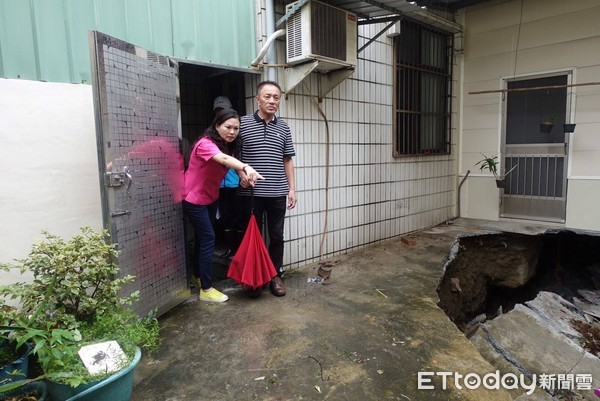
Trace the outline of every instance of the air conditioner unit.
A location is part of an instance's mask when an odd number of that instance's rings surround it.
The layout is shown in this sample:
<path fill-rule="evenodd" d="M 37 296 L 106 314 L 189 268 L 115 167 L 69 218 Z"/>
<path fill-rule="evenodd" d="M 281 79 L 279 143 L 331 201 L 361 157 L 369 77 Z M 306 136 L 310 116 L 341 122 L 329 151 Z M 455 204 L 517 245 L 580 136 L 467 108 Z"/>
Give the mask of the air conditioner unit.
<path fill-rule="evenodd" d="M 316 1 L 310 0 L 287 19 L 286 31 L 287 63 L 291 65 L 317 60 L 319 63 L 316 69 L 322 71 L 329 71 L 344 68 L 355 68 L 357 58 L 357 15 L 353 13 Z M 286 12 L 292 8 L 297 2 L 286 5 Z"/>

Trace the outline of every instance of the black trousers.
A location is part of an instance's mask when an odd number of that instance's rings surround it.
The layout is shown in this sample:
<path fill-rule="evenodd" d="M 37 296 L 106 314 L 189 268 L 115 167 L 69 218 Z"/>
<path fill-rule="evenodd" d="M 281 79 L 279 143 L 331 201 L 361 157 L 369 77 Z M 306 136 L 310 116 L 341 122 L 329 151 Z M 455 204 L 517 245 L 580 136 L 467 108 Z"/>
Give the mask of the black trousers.
<path fill-rule="evenodd" d="M 240 196 L 243 213 L 242 221 L 244 233 L 252 212 L 255 216 L 262 235 L 265 231 L 264 229 L 266 225 L 268 236 L 268 251 L 274 266 L 277 270 L 279 277 L 283 276 L 283 272 L 282 267 L 283 263 L 284 243 L 284 224 L 287 207 L 287 196 L 277 197 Z"/>

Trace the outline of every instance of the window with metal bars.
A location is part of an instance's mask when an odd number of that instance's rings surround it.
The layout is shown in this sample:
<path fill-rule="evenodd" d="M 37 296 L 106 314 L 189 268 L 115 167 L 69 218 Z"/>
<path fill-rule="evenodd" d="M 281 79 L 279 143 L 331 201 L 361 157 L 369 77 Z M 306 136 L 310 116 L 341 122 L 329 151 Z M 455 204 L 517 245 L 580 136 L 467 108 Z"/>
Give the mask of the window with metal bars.
<path fill-rule="evenodd" d="M 395 121 L 394 156 L 440 154 L 450 154 L 450 126 L 452 87 L 452 67 L 453 39 L 452 34 L 406 19 L 401 21 L 401 34 L 394 38 L 395 56 L 395 99 L 394 103 Z"/>

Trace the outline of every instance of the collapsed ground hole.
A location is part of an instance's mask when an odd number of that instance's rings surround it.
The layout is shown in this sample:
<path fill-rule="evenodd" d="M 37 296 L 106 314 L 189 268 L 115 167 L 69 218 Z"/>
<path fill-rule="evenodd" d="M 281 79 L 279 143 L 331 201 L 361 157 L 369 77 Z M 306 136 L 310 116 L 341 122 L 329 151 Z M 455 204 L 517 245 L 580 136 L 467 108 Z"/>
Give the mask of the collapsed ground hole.
<path fill-rule="evenodd" d="M 445 264 L 445 272 L 438 286 L 439 305 L 460 330 L 468 336 L 476 330 L 479 324 L 510 312 L 515 306 L 532 300 L 542 291 L 553 293 L 568 301 L 584 316 L 587 323 L 572 324 L 573 328 L 580 332 L 584 348 L 596 356 L 600 355 L 600 236 L 563 230 L 536 235 L 529 235 L 513 233 L 496 233 L 458 238 L 454 244 Z"/>

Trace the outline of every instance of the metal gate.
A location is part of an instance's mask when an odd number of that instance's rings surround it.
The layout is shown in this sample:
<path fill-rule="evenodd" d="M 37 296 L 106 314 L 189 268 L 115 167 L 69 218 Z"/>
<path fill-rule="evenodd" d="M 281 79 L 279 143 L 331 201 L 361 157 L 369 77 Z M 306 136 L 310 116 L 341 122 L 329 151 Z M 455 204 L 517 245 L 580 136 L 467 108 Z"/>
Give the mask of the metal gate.
<path fill-rule="evenodd" d="M 508 82 L 508 89 L 506 98 L 506 126 L 503 164 L 503 171 L 510 172 L 506 178 L 507 185 L 502 194 L 501 216 L 505 217 L 557 222 L 564 222 L 566 214 L 567 158 L 568 135 L 562 130 L 566 119 L 568 75 L 563 74 L 554 76 L 519 80 Z M 552 127 L 541 126 L 542 121 L 552 121 Z"/>
<path fill-rule="evenodd" d="M 167 58 L 99 32 L 90 32 L 90 42 L 100 176 L 104 226 L 109 229 L 113 242 L 117 243 L 120 251 L 118 262 L 122 274 L 133 274 L 136 281 L 122 291 L 129 292 L 140 291 L 140 300 L 132 307 L 141 315 L 155 308 L 159 315 L 186 299 L 190 294 L 186 277 L 184 228 L 181 201 L 183 178 L 183 160 L 180 149 L 177 67 Z"/>
<path fill-rule="evenodd" d="M 566 209 L 565 178 L 566 159 L 565 148 L 563 144 L 554 146 L 550 145 L 541 145 L 529 147 L 525 146 L 506 146 L 505 159 L 505 164 L 507 171 L 516 166 L 507 179 L 507 184 L 503 196 L 503 217 L 526 218 L 545 221 L 564 222 Z"/>

